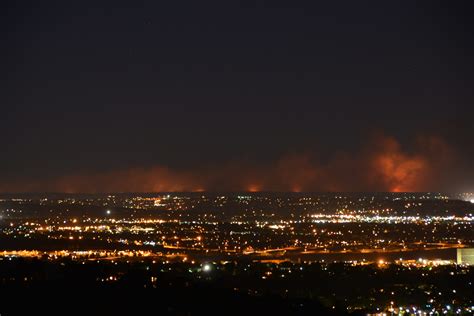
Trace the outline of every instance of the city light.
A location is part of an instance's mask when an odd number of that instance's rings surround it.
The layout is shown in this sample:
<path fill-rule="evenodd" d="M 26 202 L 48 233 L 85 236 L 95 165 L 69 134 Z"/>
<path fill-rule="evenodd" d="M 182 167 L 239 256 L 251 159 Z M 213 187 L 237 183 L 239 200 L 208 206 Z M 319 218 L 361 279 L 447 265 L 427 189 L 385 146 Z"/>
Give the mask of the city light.
<path fill-rule="evenodd" d="M 183 273 L 192 280 L 212 280 L 223 273 L 233 273 L 230 279 L 253 275 L 261 282 L 291 281 L 311 276 L 316 262 L 321 270 L 314 277 L 326 273 L 333 279 L 337 274 L 331 265 L 340 264 L 347 276 L 361 268 L 370 269 L 375 274 L 402 275 L 417 271 L 412 283 L 405 280 L 405 286 L 418 292 L 417 279 L 428 283 L 433 278 L 443 277 L 442 269 L 449 269 L 450 279 L 468 273 L 473 260 L 472 226 L 474 222 L 472 210 L 465 207 L 465 195 L 456 199 L 440 194 L 425 193 L 371 194 L 322 194 L 276 195 L 259 193 L 254 195 L 203 194 L 158 194 L 154 196 L 113 195 L 82 198 L 70 197 L 27 199 L 11 198 L 0 214 L 5 219 L 0 226 L 7 245 L 9 240 L 21 240 L 25 245 L 32 244 L 32 250 L 15 249 L 0 251 L 0 264 L 21 258 L 25 260 L 45 260 L 50 263 L 80 262 L 81 266 L 110 264 L 120 270 L 97 276 L 97 282 L 121 282 L 129 264 L 138 264 L 149 273 L 143 287 L 158 287 L 163 285 L 159 273 L 171 273 L 181 278 Z M 345 303 L 347 311 L 356 313 L 361 307 L 379 314 L 405 312 L 407 307 L 399 307 L 396 303 L 404 294 L 388 282 L 383 288 L 375 288 L 370 306 L 355 297 Z M 462 299 L 464 283 L 458 283 L 455 287 L 426 290 L 426 305 L 420 304 L 408 307 L 411 312 L 447 311 L 447 303 L 438 299 L 446 293 L 469 305 L 469 300 Z M 468 312 L 467 307 L 449 300 L 452 311 Z M 256 283 L 246 290 L 253 295 L 260 295 Z M 56 249 L 42 246 L 44 239 L 60 246 Z M 50 212 L 36 213 L 37 206 L 47 206 Z M 114 209 L 121 209 L 120 216 L 112 216 Z M 439 252 L 443 259 L 432 256 Z M 81 209 L 85 211 L 81 216 L 76 212 Z M 75 207 L 75 212 L 64 211 Z"/>

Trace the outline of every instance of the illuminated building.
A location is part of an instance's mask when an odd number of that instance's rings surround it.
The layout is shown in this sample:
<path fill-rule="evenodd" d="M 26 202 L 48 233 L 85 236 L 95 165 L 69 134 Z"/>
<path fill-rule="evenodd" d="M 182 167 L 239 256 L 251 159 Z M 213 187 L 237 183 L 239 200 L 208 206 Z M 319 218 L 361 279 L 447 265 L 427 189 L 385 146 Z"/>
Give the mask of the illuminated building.
<path fill-rule="evenodd" d="M 458 249 L 457 250 L 457 263 L 460 264 L 465 264 L 474 265 L 474 248 L 460 248 Z"/>

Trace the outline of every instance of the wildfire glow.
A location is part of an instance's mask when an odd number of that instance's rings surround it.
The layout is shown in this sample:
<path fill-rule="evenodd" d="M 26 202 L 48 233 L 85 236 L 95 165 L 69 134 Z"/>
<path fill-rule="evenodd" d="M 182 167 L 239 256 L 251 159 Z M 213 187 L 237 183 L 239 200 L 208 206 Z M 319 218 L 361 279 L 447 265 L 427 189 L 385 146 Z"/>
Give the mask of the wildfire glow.
<path fill-rule="evenodd" d="M 441 169 L 446 169 L 448 152 L 447 145 L 438 139 L 430 138 L 428 142 L 420 143 L 419 150 L 413 153 L 406 152 L 394 138 L 380 135 L 356 152 L 340 152 L 328 161 L 322 162 L 309 153 L 286 155 L 272 163 L 261 165 L 244 162 L 237 162 L 217 165 L 211 169 L 201 169 L 179 170 L 161 166 L 146 168 L 137 168 L 99 173 L 85 173 L 69 175 L 54 179 L 20 181 L 16 183 L 0 184 L 0 192 L 35 192 L 41 190 L 72 193 L 79 192 L 99 193 L 104 192 L 169 192 L 188 191 L 192 192 L 213 191 L 246 191 L 250 192 L 269 191 L 290 191 L 294 192 L 315 191 L 388 191 L 396 192 L 409 191 L 431 191 Z"/>

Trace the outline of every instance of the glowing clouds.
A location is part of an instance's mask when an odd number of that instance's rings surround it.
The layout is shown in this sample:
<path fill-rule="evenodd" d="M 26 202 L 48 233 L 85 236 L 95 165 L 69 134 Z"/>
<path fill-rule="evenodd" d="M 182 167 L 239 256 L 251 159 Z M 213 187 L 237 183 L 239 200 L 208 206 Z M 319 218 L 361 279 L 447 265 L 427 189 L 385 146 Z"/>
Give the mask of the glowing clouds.
<path fill-rule="evenodd" d="M 268 191 L 289 191 L 293 192 L 316 191 L 391 191 L 395 192 L 436 190 L 438 185 L 446 179 L 444 173 L 455 165 L 452 150 L 440 139 L 433 137 L 415 139 L 415 152 L 408 152 L 392 137 L 378 135 L 354 152 L 338 152 L 329 160 L 323 161 L 308 153 L 286 155 L 275 161 L 263 164 L 255 164 L 248 161 L 238 161 L 216 165 L 211 168 L 176 169 L 160 166 L 94 173 L 80 173 L 51 180 L 22 181 L 12 184 L 0 186 L 1 191 L 14 192 L 43 191 L 76 193 L 81 192 L 91 193 L 112 192 L 173 192 L 186 191 L 191 192 L 214 191 L 218 192 L 241 191 L 253 192 Z"/>
<path fill-rule="evenodd" d="M 387 188 L 387 191 L 402 192 L 417 191 L 421 189 L 427 175 L 431 172 L 428 160 L 426 158 L 419 155 L 409 155 L 402 152 L 399 144 L 393 138 L 383 138 L 381 146 L 381 151 L 374 154 L 373 161 L 373 166 L 376 177 L 381 180 L 380 186 Z"/>

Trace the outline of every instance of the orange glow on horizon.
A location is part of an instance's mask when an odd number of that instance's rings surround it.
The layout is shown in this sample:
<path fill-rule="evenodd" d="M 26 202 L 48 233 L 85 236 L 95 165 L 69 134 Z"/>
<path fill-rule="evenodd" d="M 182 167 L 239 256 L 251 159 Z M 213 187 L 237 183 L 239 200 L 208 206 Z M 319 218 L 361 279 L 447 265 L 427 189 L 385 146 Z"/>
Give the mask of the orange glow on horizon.
<path fill-rule="evenodd" d="M 252 184 L 248 186 L 247 191 L 250 192 L 254 193 L 256 192 L 260 192 L 261 190 L 261 186 L 254 184 Z"/>
<path fill-rule="evenodd" d="M 302 190 L 300 186 L 293 186 L 291 190 L 292 192 L 297 193 L 301 192 Z"/>
<path fill-rule="evenodd" d="M 253 192 L 271 191 L 302 192 L 319 191 L 324 192 L 379 191 L 406 192 L 431 190 L 441 183 L 440 172 L 448 170 L 456 156 L 442 139 L 430 138 L 414 143 L 418 146 L 415 152 L 404 151 L 401 145 L 395 138 L 383 135 L 379 135 L 355 152 L 339 152 L 327 161 L 320 161 L 316 156 L 306 153 L 294 153 L 281 157 L 274 162 L 261 165 L 245 162 L 224 163 L 215 166 L 211 169 L 199 168 L 179 170 L 160 165 L 147 168 L 134 168 L 105 172 L 78 173 L 51 179 L 25 179 L 11 183 L 0 182 L 0 192 L 34 192 L 43 191 L 77 193 L 154 192 L 203 192 L 207 191 L 230 192 L 242 191 Z"/>

